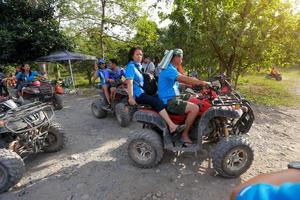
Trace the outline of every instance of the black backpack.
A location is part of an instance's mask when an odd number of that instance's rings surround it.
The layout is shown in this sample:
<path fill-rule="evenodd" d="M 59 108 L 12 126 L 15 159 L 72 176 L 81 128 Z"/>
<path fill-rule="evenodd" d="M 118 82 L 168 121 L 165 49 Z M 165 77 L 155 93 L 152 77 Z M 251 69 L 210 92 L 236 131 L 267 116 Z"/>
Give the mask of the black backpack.
<path fill-rule="evenodd" d="M 140 70 L 138 65 L 135 65 L 135 66 L 139 72 L 143 75 L 144 83 L 144 85 L 142 86 L 138 83 L 136 84 L 140 87 L 149 95 L 153 96 L 157 95 L 157 89 L 158 91 L 157 84 L 156 80 L 154 76 L 155 75 L 151 75 L 153 74 L 143 72 Z"/>

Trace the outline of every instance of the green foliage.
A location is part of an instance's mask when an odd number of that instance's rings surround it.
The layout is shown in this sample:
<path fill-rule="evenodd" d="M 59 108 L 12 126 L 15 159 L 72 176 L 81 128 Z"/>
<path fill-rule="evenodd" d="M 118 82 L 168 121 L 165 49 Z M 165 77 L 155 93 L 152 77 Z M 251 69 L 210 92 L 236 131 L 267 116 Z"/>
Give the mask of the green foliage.
<path fill-rule="evenodd" d="M 41 0 L 34 4 L 27 0 L 11 0 L 9 1 L 4 1 L 0 3 L 0 63 L 4 64 L 11 63 L 18 63 L 32 61 L 41 56 L 47 55 L 51 51 L 62 49 L 70 49 L 70 43 L 64 35 L 59 30 L 59 25 L 53 16 L 55 11 L 53 6 L 56 0 Z"/>
<path fill-rule="evenodd" d="M 185 65 L 191 68 L 195 68 L 205 73 L 205 66 L 214 66 L 214 72 L 226 72 L 227 75 L 237 80 L 240 74 L 256 69 L 267 68 L 274 65 L 279 66 L 286 66 L 291 65 L 300 61 L 299 51 L 300 49 L 299 34 L 300 14 L 293 14 L 292 9 L 289 3 L 278 0 L 266 1 L 268 0 L 257 1 L 245 0 L 247 1 L 219 0 L 200 0 L 196 3 L 192 0 L 175 0 L 173 11 L 168 18 L 172 21 L 165 38 L 167 46 L 172 47 L 179 47 L 183 49 L 185 53 Z"/>

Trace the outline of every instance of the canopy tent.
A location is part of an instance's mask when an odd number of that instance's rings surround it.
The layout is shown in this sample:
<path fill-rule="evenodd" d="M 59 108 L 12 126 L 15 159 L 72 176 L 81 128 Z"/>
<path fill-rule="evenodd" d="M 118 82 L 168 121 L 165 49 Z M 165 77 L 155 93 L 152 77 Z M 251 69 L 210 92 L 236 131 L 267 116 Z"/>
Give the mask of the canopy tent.
<path fill-rule="evenodd" d="M 45 56 L 41 57 L 36 60 L 38 62 L 47 62 L 64 61 L 68 61 L 71 75 L 73 86 L 75 90 L 75 84 L 73 74 L 72 65 L 71 61 L 75 60 L 78 61 L 95 61 L 98 59 L 94 56 L 78 53 L 66 51 L 61 51 L 59 52 L 55 52 L 47 56 Z"/>

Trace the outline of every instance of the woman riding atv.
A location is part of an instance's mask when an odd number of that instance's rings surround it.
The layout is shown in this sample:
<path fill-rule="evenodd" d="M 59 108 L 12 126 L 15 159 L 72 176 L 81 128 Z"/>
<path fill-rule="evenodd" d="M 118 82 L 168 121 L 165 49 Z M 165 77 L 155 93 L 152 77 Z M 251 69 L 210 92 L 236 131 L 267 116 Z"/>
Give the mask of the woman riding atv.
<path fill-rule="evenodd" d="M 17 94 L 19 97 L 22 96 L 22 88 L 23 88 L 25 84 L 32 82 L 39 76 L 38 72 L 34 71 L 32 71 L 29 65 L 30 64 L 25 64 L 21 66 L 21 71 L 16 75 L 17 83 L 16 90 L 17 88 Z"/>
<path fill-rule="evenodd" d="M 144 85 L 144 80 L 143 75 L 141 72 L 141 67 L 142 69 L 141 63 L 143 55 L 142 49 L 139 47 L 133 47 L 129 52 L 128 57 L 129 61 L 126 68 L 126 75 L 125 73 L 126 79 L 129 99 L 128 101 L 130 105 L 145 104 L 149 105 L 157 111 L 161 117 L 165 120 L 169 127 L 171 134 L 176 134 L 181 133 L 184 129 L 186 125 L 176 125 L 170 118 L 168 114 L 162 101 L 157 97 L 148 95 L 143 89 L 140 85 Z"/>

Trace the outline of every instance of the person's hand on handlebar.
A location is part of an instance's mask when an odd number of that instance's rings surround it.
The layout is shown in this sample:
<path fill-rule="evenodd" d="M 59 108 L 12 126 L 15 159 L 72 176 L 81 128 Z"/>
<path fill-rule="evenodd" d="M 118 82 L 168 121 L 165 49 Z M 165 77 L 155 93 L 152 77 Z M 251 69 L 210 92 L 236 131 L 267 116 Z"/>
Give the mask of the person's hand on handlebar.
<path fill-rule="evenodd" d="M 134 98 L 133 97 L 129 97 L 128 102 L 130 105 L 137 105 L 137 104 Z"/>

